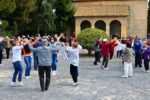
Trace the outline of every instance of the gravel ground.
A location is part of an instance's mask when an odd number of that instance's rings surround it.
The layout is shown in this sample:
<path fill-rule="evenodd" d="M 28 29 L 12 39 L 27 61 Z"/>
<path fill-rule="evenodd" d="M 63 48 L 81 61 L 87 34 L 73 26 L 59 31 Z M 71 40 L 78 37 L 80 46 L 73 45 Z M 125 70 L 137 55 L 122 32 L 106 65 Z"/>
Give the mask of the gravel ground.
<path fill-rule="evenodd" d="M 93 64 L 94 57 L 80 57 L 80 65 L 79 69 L 80 75 L 79 80 L 79 84 L 77 87 L 73 87 L 72 84 L 73 82 L 69 73 L 69 65 L 67 61 L 62 61 L 61 58 L 59 59 L 57 76 L 55 77 L 51 77 L 51 83 L 48 91 L 46 92 L 41 92 L 40 89 L 37 71 L 32 70 L 31 73 L 31 79 L 27 80 L 23 78 L 23 82 L 25 85 L 21 87 L 11 87 L 10 84 L 13 71 L 13 67 L 12 66 L 11 61 L 5 60 L 3 61 L 4 65 L 3 67 L 0 67 L 0 100 L 150 100 L 150 73 L 146 73 L 144 72 L 144 68 L 134 68 L 134 76 L 126 79 L 121 77 L 123 74 L 123 67 L 121 63 L 121 60 L 117 59 L 113 59 L 113 60 L 109 62 L 109 69 L 107 70 L 102 70 L 100 67 L 100 62 L 99 65 L 95 66 Z"/>

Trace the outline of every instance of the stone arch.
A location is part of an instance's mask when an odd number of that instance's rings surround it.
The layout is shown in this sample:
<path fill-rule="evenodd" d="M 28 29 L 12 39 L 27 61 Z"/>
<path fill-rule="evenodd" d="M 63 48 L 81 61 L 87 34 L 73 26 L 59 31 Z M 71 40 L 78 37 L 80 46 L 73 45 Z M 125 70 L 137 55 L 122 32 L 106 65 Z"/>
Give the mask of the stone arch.
<path fill-rule="evenodd" d="M 80 25 L 81 29 L 82 30 L 87 28 L 91 28 L 91 23 L 89 21 L 85 20 L 83 21 L 82 21 Z"/>
<path fill-rule="evenodd" d="M 121 22 L 117 20 L 113 20 L 110 24 L 110 36 L 114 35 L 118 35 L 116 36 L 121 37 Z"/>
<path fill-rule="evenodd" d="M 97 22 L 96 20 L 95 27 L 95 28 L 102 29 L 100 30 L 106 31 L 106 23 L 104 21 L 100 20 L 98 20 Z"/>

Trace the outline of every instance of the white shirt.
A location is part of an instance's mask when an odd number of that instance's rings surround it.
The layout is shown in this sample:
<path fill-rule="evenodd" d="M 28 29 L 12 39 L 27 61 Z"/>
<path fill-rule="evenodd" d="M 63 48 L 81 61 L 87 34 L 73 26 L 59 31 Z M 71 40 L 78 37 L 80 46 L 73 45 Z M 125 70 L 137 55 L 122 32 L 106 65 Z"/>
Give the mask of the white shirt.
<path fill-rule="evenodd" d="M 22 52 L 21 48 L 22 50 L 23 46 L 13 46 L 12 49 L 12 62 L 21 61 L 21 56 Z"/>
<path fill-rule="evenodd" d="M 80 46 L 79 44 L 77 48 L 75 48 L 69 47 L 65 49 L 70 53 L 70 62 L 69 60 L 70 64 L 71 64 L 77 67 L 79 66 L 79 51 L 82 50 L 81 44 Z"/>

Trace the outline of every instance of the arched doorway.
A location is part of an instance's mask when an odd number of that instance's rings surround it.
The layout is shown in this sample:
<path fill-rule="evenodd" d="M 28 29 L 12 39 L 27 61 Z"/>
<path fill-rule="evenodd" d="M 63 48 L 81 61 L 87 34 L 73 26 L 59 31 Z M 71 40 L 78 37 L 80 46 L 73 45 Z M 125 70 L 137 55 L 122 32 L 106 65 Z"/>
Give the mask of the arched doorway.
<path fill-rule="evenodd" d="M 100 30 L 106 31 L 106 23 L 103 21 L 100 20 L 95 23 L 95 28 L 102 29 Z"/>
<path fill-rule="evenodd" d="M 110 36 L 117 35 L 119 37 L 121 37 L 121 23 L 117 20 L 115 20 L 111 22 L 110 25 Z"/>
<path fill-rule="evenodd" d="M 83 21 L 80 26 L 81 28 L 81 30 L 88 28 L 91 28 L 91 23 L 88 21 Z"/>

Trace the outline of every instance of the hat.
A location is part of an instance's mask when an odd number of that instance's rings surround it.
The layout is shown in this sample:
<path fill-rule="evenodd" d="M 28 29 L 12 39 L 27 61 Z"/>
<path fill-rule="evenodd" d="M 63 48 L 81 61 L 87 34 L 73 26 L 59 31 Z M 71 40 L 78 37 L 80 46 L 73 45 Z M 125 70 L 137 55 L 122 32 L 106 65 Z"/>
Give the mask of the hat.
<path fill-rule="evenodd" d="M 105 38 L 104 37 L 103 42 L 106 42 L 108 40 Z"/>

